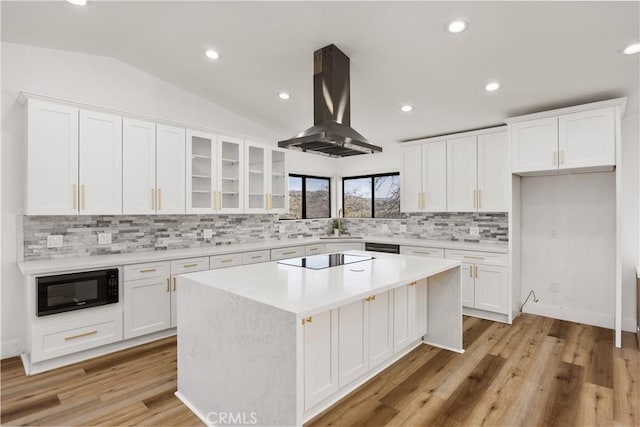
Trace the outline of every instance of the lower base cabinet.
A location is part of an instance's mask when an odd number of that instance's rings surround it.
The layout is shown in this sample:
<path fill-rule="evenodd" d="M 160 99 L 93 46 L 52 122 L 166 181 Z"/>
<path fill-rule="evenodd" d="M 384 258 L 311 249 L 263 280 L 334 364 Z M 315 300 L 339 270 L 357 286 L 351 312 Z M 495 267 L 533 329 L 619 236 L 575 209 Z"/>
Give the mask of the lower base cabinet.
<path fill-rule="evenodd" d="M 401 287 L 393 290 L 393 325 L 394 329 L 393 334 L 393 350 L 394 354 L 403 350 L 413 342 L 419 339 L 427 333 L 427 280 L 425 279 Z"/>
<path fill-rule="evenodd" d="M 338 391 L 338 309 L 312 316 L 312 321 L 304 324 L 304 367 L 305 389 L 305 410 L 309 409 Z"/>
<path fill-rule="evenodd" d="M 127 339 L 170 328 L 171 326 L 171 295 L 170 278 L 167 276 L 128 281 L 124 282 L 124 338 Z"/>

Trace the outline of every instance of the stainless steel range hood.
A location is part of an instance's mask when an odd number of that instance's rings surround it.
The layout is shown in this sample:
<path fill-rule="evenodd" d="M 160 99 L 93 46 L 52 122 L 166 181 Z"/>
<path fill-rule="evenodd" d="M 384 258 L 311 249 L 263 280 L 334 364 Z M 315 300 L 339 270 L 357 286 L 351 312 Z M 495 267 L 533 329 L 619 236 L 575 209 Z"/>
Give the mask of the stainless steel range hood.
<path fill-rule="evenodd" d="M 355 155 L 382 152 L 382 147 L 371 144 L 359 133 L 350 127 L 350 91 L 349 58 L 334 45 L 330 45 L 314 52 L 314 125 L 292 138 L 277 143 L 279 147 L 291 149 L 334 157 L 345 157 Z"/>

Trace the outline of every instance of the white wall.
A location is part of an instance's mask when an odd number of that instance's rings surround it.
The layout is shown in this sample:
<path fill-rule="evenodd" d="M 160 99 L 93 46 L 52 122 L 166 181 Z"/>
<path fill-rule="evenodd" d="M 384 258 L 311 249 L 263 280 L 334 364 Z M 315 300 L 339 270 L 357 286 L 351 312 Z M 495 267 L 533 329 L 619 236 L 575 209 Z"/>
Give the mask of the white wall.
<path fill-rule="evenodd" d="M 21 277 L 16 265 L 21 247 L 20 222 L 24 192 L 23 179 L 24 156 L 22 150 L 24 142 L 24 124 L 23 109 L 17 102 L 18 93 L 22 90 L 159 118 L 187 123 L 249 137 L 254 141 L 273 142 L 290 135 L 281 135 L 274 131 L 119 61 L 109 58 L 7 43 L 2 43 L 2 131 L 1 180 L 2 224 L 1 315 L 2 357 L 18 354 L 22 348 L 24 303 Z M 333 174 L 333 161 L 319 156 L 291 152 L 291 168 L 299 172 Z"/>
<path fill-rule="evenodd" d="M 615 172 L 522 178 L 521 295 L 526 295 L 533 289 L 540 301 L 536 303 L 528 302 L 525 311 L 557 318 L 613 328 L 615 305 Z M 552 281 L 558 283 L 558 292 L 551 291 Z"/>

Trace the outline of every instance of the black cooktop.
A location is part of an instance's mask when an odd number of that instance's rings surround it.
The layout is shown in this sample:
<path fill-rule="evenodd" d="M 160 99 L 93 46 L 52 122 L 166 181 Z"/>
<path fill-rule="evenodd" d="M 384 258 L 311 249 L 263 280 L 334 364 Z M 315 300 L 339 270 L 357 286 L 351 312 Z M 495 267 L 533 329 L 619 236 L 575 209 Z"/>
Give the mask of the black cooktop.
<path fill-rule="evenodd" d="M 375 259 L 374 257 L 369 256 L 353 255 L 349 254 L 335 253 L 336 254 L 316 255 L 306 257 L 287 259 L 279 261 L 277 262 L 281 264 L 294 266 L 317 270 L 332 267 L 355 263 Z"/>

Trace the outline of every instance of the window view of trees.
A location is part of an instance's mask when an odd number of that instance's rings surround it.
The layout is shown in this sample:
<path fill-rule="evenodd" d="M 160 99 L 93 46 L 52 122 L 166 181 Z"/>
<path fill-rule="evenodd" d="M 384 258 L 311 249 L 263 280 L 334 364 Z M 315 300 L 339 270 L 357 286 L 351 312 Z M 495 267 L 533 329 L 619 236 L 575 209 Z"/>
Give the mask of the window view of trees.
<path fill-rule="evenodd" d="M 400 186 L 399 173 L 393 174 L 375 175 L 362 177 L 346 178 L 343 179 L 343 202 L 345 217 L 360 218 L 400 218 Z"/>
<path fill-rule="evenodd" d="M 328 218 L 331 216 L 330 193 L 330 178 L 316 177 L 300 175 L 289 175 L 289 213 L 281 216 L 281 219 L 299 219 Z"/>

